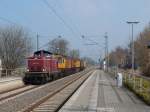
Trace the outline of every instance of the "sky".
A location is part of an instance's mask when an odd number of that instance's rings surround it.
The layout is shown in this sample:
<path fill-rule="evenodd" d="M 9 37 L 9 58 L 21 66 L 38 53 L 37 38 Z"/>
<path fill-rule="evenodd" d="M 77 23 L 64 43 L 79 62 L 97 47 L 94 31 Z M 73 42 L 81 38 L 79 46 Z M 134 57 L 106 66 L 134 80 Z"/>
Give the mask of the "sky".
<path fill-rule="evenodd" d="M 91 57 L 96 60 L 102 55 L 104 55 L 104 42 L 105 42 L 104 38 L 105 32 L 107 32 L 109 45 L 109 51 L 113 50 L 118 46 L 126 47 L 130 40 L 131 31 L 131 27 L 125 21 L 139 21 L 140 23 L 134 26 L 134 38 L 143 30 L 145 26 L 149 24 L 150 20 L 150 10 L 149 3 L 150 5 L 150 0 L 47 0 L 51 7 L 56 11 L 57 15 L 50 9 L 46 5 L 42 0 L 0 0 L 0 18 L 4 18 L 10 21 L 10 22 L 5 21 L 0 19 L 0 25 L 11 25 L 12 23 L 11 22 L 18 24 L 22 26 L 30 32 L 34 43 L 36 46 L 36 35 L 38 34 L 40 35 L 39 40 L 41 46 L 48 42 L 48 41 L 58 37 L 60 34 L 64 38 L 69 41 L 71 50 L 73 48 L 80 50 L 81 56 L 87 56 Z M 99 45 L 85 45 L 92 43 L 87 39 L 91 39 L 99 43 Z M 82 39 L 80 35 L 85 35 L 86 38 Z M 66 23 L 62 22 L 62 18 Z"/>

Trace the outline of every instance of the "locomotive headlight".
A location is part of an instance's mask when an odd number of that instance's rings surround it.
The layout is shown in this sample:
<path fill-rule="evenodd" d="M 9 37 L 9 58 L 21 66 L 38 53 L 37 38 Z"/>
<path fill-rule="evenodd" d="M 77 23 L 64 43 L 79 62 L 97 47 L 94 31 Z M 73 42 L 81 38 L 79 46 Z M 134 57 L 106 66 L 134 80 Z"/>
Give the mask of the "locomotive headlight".
<path fill-rule="evenodd" d="M 43 72 L 47 70 L 45 69 L 43 69 Z"/>
<path fill-rule="evenodd" d="M 26 71 L 29 72 L 29 69 L 27 67 Z"/>

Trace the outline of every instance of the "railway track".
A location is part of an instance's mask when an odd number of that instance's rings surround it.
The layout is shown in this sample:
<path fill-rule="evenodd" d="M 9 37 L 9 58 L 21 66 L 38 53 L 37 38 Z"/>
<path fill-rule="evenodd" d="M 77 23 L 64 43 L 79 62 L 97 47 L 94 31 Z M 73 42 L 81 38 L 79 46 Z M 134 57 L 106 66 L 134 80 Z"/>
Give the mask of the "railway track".
<path fill-rule="evenodd" d="M 0 91 L 0 96 L 3 94 L 13 91 L 17 90 L 18 89 L 24 88 L 26 86 L 24 85 L 19 87 L 18 87 L 8 90 Z"/>
<path fill-rule="evenodd" d="M 34 85 L 26 86 L 24 84 L 24 86 L 10 90 L 2 93 L 0 93 L 0 102 L 4 100 L 6 100 L 10 98 L 18 95 L 25 92 L 33 89 L 39 87 L 37 86 L 32 86 Z"/>
<path fill-rule="evenodd" d="M 36 102 L 35 102 L 26 108 L 21 111 L 22 112 L 31 112 L 29 111 L 36 112 L 40 112 L 38 111 L 47 112 L 55 112 L 59 110 L 63 105 L 72 95 L 82 84 L 89 76 L 92 72 L 92 71 L 87 73 L 82 77 L 83 74 L 81 74 L 77 77 L 75 77 L 54 91 L 50 93 L 46 96 L 42 98 Z M 54 86 L 57 88 L 57 85 Z"/>
<path fill-rule="evenodd" d="M 18 112 L 16 111 L 23 112 L 35 111 L 39 110 L 40 107 L 40 110 L 42 105 L 42 108 L 44 104 L 44 107 L 46 102 L 51 102 L 51 109 L 53 108 L 53 112 L 59 110 L 59 109 L 67 100 L 76 90 L 88 77 L 91 73 L 92 72 L 91 69 L 87 69 L 87 70 L 71 75 L 57 80 L 41 86 L 39 87 L 26 92 L 18 95 L 12 98 L 9 98 L 9 100 L 0 102 L 0 112 L 2 111 L 7 112 Z M 53 103 L 55 103 L 55 106 L 53 106 L 52 107 Z M 49 111 L 44 111 L 47 112 Z"/>

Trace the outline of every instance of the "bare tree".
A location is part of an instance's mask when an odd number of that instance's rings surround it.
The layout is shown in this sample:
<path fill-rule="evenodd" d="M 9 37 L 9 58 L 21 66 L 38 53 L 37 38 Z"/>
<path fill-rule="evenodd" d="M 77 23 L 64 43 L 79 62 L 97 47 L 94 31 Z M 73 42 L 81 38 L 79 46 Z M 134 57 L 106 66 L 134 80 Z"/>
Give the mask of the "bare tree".
<path fill-rule="evenodd" d="M 31 44 L 31 40 L 29 40 L 28 35 L 28 34 L 23 28 L 19 27 L 12 26 L 8 26 L 6 27 L 0 28 L 0 57 L 2 60 L 2 64 L 3 68 L 8 69 L 14 69 L 24 64 L 25 60 L 25 58 L 27 55 L 31 50 L 32 49 Z"/>
<path fill-rule="evenodd" d="M 80 56 L 80 51 L 77 49 L 73 49 L 69 52 L 69 56 L 73 58 L 79 58 Z"/>
<path fill-rule="evenodd" d="M 68 53 L 68 51 L 69 47 L 68 49 L 69 42 L 66 40 L 62 38 L 55 38 L 57 39 L 53 39 L 53 40 L 49 42 L 48 46 L 48 50 L 54 53 L 60 54 L 63 55 L 67 55 Z"/>
<path fill-rule="evenodd" d="M 144 31 L 140 33 L 135 41 L 135 57 L 138 64 L 142 73 L 144 74 L 142 75 L 150 76 L 150 62 L 149 51 L 147 47 L 147 43 L 150 42 L 150 26 L 148 26 L 143 30 Z"/>
<path fill-rule="evenodd" d="M 145 28 L 140 34 L 139 34 L 134 42 L 135 56 L 135 62 L 134 64 L 138 66 L 139 69 L 137 69 L 141 71 L 139 72 L 143 72 L 141 73 L 146 76 L 150 76 L 150 49 L 147 48 L 148 41 L 149 43 L 150 41 L 150 25 L 146 27 Z M 124 63 L 125 65 L 130 64 L 131 66 L 131 51 L 129 50 L 131 46 L 131 43 L 129 43 L 129 48 L 125 49 L 124 49 L 120 47 L 117 48 L 109 54 L 110 58 L 110 63 L 113 65 L 122 65 Z"/>
<path fill-rule="evenodd" d="M 126 65 L 127 58 L 128 54 L 128 49 L 121 48 L 120 46 L 118 47 L 113 51 L 109 54 L 110 61 L 110 65 L 113 66 L 118 66 L 122 67 Z"/>
<path fill-rule="evenodd" d="M 88 57 L 84 57 L 80 59 L 84 61 L 85 61 L 87 65 L 88 66 L 97 64 L 96 63 L 92 58 Z"/>

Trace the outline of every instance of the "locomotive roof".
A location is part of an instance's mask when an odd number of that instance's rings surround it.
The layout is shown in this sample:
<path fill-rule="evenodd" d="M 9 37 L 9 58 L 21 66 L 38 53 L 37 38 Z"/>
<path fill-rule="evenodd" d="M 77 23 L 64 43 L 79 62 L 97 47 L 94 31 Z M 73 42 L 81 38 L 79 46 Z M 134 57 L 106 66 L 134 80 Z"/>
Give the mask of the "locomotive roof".
<path fill-rule="evenodd" d="M 40 50 L 33 53 L 36 54 L 43 52 L 44 53 L 50 54 L 52 54 L 54 53 L 44 50 Z"/>
<path fill-rule="evenodd" d="M 34 54 L 38 54 L 42 52 L 47 54 L 54 55 L 59 56 L 57 57 L 62 57 L 70 59 L 79 60 L 81 59 L 77 58 L 74 58 L 70 56 L 61 55 L 59 54 L 55 54 L 51 52 L 44 50 L 39 50 L 35 52 L 34 53 Z"/>

